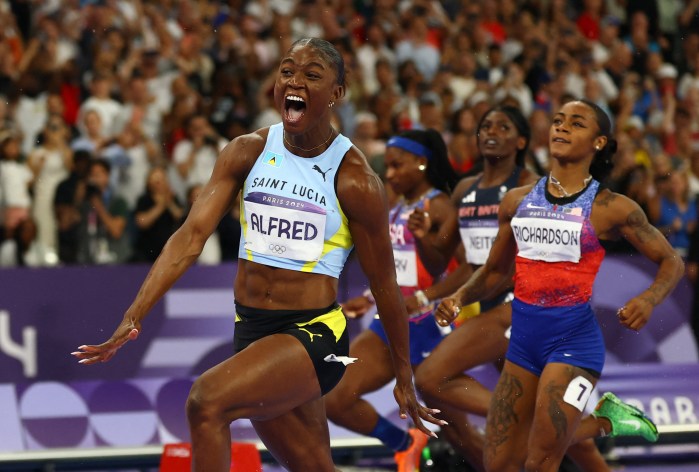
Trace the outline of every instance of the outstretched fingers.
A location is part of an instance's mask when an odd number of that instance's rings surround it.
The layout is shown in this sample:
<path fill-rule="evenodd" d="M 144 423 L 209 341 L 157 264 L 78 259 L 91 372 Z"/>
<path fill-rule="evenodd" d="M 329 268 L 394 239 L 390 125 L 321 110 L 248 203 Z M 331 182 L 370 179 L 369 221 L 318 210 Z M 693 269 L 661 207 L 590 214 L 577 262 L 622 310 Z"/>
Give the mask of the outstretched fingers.
<path fill-rule="evenodd" d="M 448 422 L 435 416 L 436 415 L 442 412 L 438 409 L 429 408 L 422 405 L 418 405 L 420 419 L 439 426 L 444 426 L 448 425 Z M 436 438 L 437 436 L 435 432 L 430 430 L 423 425 L 425 424 L 421 424 L 420 430 L 429 435 Z"/>
<path fill-rule="evenodd" d="M 424 424 L 422 420 L 440 426 L 448 425 L 447 422 L 434 416 L 440 413 L 441 410 L 429 408 L 419 403 L 414 395 L 406 395 L 397 387 L 393 392 L 399 406 L 399 414 L 402 419 L 406 419 L 410 417 L 415 427 L 426 435 L 437 438 L 436 433 L 427 428 Z"/>
<path fill-rule="evenodd" d="M 133 328 L 123 335 L 119 336 L 116 334 L 106 342 L 98 345 L 83 345 L 79 346 L 77 351 L 70 353 L 78 359 L 80 364 L 89 365 L 109 361 L 126 342 L 137 339 L 139 332 L 137 328 Z"/>

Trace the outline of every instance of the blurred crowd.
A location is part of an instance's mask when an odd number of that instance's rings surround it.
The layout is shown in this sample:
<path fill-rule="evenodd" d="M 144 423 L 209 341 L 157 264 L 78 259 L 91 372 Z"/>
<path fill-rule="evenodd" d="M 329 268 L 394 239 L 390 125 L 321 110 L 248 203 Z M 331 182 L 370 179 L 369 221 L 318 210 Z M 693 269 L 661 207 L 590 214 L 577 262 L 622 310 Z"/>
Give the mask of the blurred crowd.
<path fill-rule="evenodd" d="M 312 35 L 332 41 L 345 57 L 349 80 L 348 95 L 335 110 L 335 126 L 356 143 L 378 173 L 382 173 L 386 138 L 406 128 L 435 128 L 444 135 L 453 167 L 462 175 L 478 171 L 480 165 L 475 136 L 480 117 L 489 107 L 506 102 L 518 106 L 529 120 L 532 132 L 527 165 L 544 176 L 548 168 L 548 132 L 552 111 L 570 98 L 587 97 L 612 114 L 619 146 L 613 173 L 606 185 L 635 199 L 683 256 L 689 257 L 697 218 L 696 201 L 699 190 L 699 0 L 374 0 L 0 0 L 0 266 L 41 266 L 79 264 L 107 264 L 152 261 L 182 220 L 213 168 L 219 150 L 237 136 L 280 121 L 271 99 L 278 60 L 294 40 Z M 237 258 L 239 229 L 235 204 L 208 244 L 199 262 L 214 263 Z M 620 243 L 618 251 L 631 250 Z"/>

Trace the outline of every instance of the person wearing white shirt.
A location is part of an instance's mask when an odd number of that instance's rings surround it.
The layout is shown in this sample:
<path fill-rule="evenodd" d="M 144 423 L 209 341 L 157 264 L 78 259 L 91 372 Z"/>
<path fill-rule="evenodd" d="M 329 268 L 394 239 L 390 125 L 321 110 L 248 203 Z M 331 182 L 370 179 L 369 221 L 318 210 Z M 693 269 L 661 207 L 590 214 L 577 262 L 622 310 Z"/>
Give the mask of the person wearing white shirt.
<path fill-rule="evenodd" d="M 205 184 L 209 179 L 213 170 L 219 151 L 228 143 L 217 135 L 206 117 L 202 115 L 193 115 L 187 121 L 185 126 L 187 137 L 175 145 L 172 158 L 185 189 L 190 188 L 198 184 Z"/>
<path fill-rule="evenodd" d="M 84 101 L 80 107 L 78 121 L 81 122 L 87 111 L 94 110 L 99 114 L 103 125 L 102 130 L 103 137 L 108 139 L 113 137 L 117 134 L 119 118 L 122 113 L 123 105 L 119 102 L 110 97 L 111 83 L 111 78 L 104 75 L 95 75 L 92 80 L 91 85 L 91 95 Z"/>
<path fill-rule="evenodd" d="M 26 220 L 30 219 L 30 213 L 32 202 L 30 187 L 34 179 L 32 172 L 26 163 L 18 161 L 21 156 L 19 136 L 6 130 L 0 137 L 0 206 L 2 210 L 2 222 L 6 231 L 11 233 Z"/>
<path fill-rule="evenodd" d="M 386 46 L 386 35 L 380 24 L 376 23 L 370 23 L 367 27 L 367 41 L 356 49 L 356 53 L 357 61 L 360 67 L 363 86 L 366 94 L 369 96 L 373 95 L 378 91 L 380 86 L 376 72 L 376 64 L 379 58 L 383 58 L 389 62 L 395 69 L 396 65 L 395 53 L 391 49 Z"/>

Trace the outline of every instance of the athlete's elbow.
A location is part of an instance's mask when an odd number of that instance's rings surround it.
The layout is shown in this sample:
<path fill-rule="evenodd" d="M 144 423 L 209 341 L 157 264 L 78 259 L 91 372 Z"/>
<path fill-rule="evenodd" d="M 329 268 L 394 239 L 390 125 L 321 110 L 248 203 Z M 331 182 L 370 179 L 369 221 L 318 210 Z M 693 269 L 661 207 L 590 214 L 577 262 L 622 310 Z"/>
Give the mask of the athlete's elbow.
<path fill-rule="evenodd" d="M 661 259 L 660 264 L 661 270 L 670 277 L 670 275 L 676 284 L 685 274 L 685 263 L 681 255 L 674 249 L 669 253 L 667 254 Z"/>
<path fill-rule="evenodd" d="M 172 235 L 168 241 L 168 245 L 174 246 L 181 258 L 185 259 L 192 258 L 197 259 L 201 253 L 208 238 L 206 234 L 196 228 L 189 227 L 185 225 L 180 228 Z"/>
<path fill-rule="evenodd" d="M 674 257 L 674 261 L 676 265 L 676 273 L 678 274 L 678 278 L 680 278 L 685 274 L 686 268 L 684 259 L 677 253 L 675 253 Z"/>

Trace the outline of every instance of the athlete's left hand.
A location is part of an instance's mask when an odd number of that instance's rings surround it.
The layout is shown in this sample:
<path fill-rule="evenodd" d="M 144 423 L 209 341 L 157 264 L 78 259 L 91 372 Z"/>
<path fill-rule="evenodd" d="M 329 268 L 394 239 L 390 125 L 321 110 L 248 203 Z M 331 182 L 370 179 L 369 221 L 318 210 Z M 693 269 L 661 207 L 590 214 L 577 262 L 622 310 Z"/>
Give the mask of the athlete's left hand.
<path fill-rule="evenodd" d="M 628 302 L 617 311 L 618 318 L 621 324 L 630 329 L 637 331 L 644 327 L 650 318 L 653 309 L 653 305 L 642 297 L 635 297 Z"/>
<path fill-rule="evenodd" d="M 435 438 L 438 436 L 423 424 L 423 420 L 439 426 L 443 426 L 449 424 L 445 421 L 437 418 L 433 415 L 440 413 L 441 411 L 437 409 L 432 409 L 422 405 L 417 400 L 415 390 L 412 383 L 404 384 L 397 382 L 394 388 L 394 396 L 399 406 L 399 416 L 403 419 L 411 418 L 414 426 L 427 435 Z"/>
<path fill-rule="evenodd" d="M 416 208 L 409 216 L 407 223 L 407 228 L 416 238 L 421 239 L 425 237 L 428 233 L 432 223 L 430 218 L 429 213 L 426 209 Z"/>

